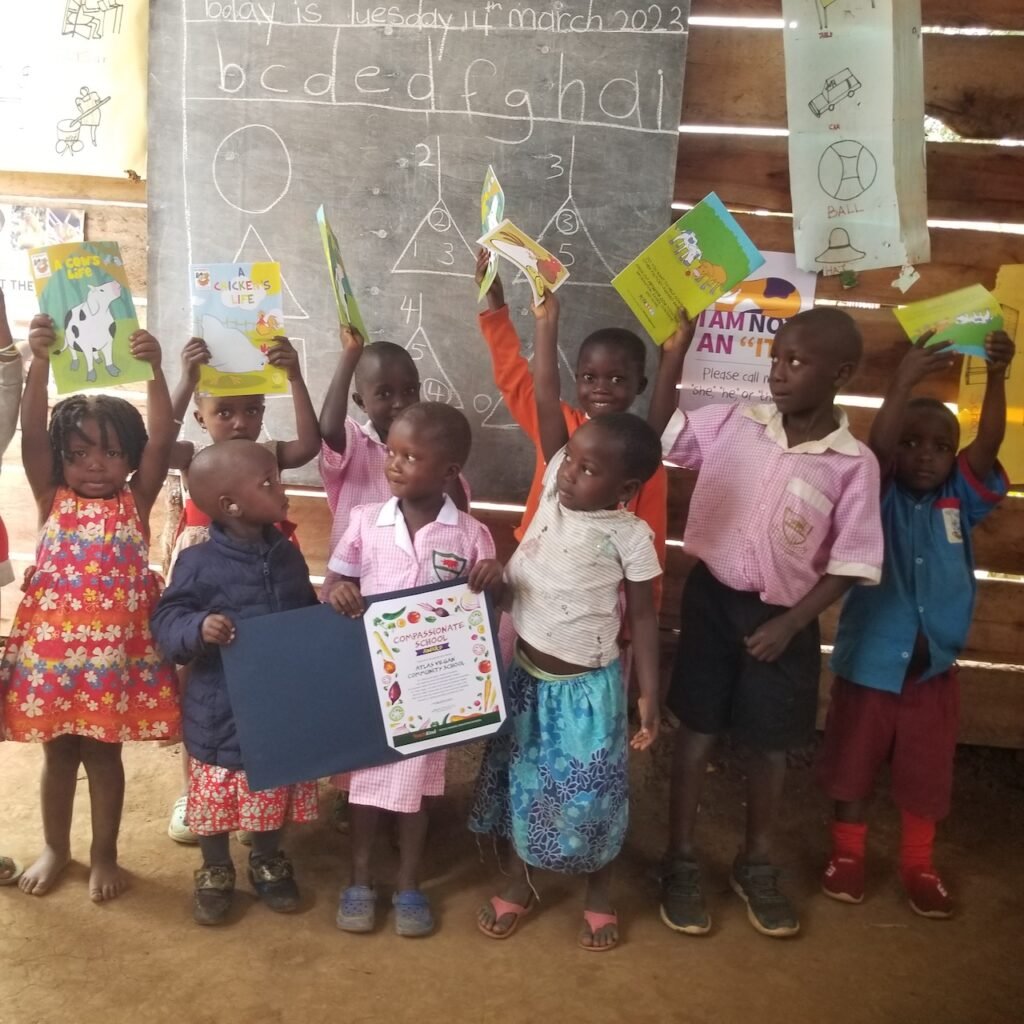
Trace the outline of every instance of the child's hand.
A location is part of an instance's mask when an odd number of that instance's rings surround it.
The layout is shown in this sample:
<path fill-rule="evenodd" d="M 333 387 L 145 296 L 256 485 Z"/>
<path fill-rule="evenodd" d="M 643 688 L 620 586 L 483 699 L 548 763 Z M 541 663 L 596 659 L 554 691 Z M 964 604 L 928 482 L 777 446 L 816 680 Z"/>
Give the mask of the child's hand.
<path fill-rule="evenodd" d="M 559 302 L 554 292 L 545 291 L 540 302 L 531 304 L 531 309 L 536 320 L 540 322 L 548 322 L 557 326 L 560 309 Z"/>
<path fill-rule="evenodd" d="M 1004 372 L 1012 360 L 1015 354 L 1015 344 L 1003 330 L 987 334 L 984 345 L 987 361 L 987 369 L 989 373 Z"/>
<path fill-rule="evenodd" d="M 210 352 L 203 338 L 193 337 L 184 345 L 181 356 L 183 377 L 194 387 L 199 381 L 201 365 L 208 364 L 210 357 Z"/>
<path fill-rule="evenodd" d="M 695 333 L 696 325 L 696 320 L 691 320 L 686 313 L 685 309 L 680 309 L 678 313 L 678 325 L 672 336 L 666 340 L 662 347 L 663 353 L 681 353 L 685 355 L 689 348 Z"/>
<path fill-rule="evenodd" d="M 269 363 L 273 366 L 286 370 L 289 381 L 301 377 L 301 369 L 298 354 L 291 342 L 287 337 L 279 335 L 274 337 L 272 346 L 269 351 L 267 356 Z"/>
<path fill-rule="evenodd" d="M 789 619 L 788 614 L 784 613 L 776 617 L 769 619 L 749 636 L 744 638 L 744 643 L 749 654 L 757 660 L 767 662 L 774 662 L 783 654 L 797 631 L 797 626 Z"/>
<path fill-rule="evenodd" d="M 221 646 L 229 645 L 234 641 L 236 634 L 235 627 L 231 619 L 221 614 L 214 613 L 207 616 L 203 621 L 201 627 L 201 638 L 206 643 Z"/>
<path fill-rule="evenodd" d="M 660 726 L 660 712 L 656 702 L 651 702 L 642 697 L 638 700 L 638 708 L 640 716 L 640 728 L 630 741 L 630 746 L 635 750 L 644 750 L 651 746 L 657 738 Z"/>
<path fill-rule="evenodd" d="M 29 346 L 34 358 L 49 361 L 52 348 L 57 341 L 52 319 L 46 314 L 37 314 L 31 321 L 28 339 Z"/>
<path fill-rule="evenodd" d="M 468 575 L 468 586 L 472 592 L 478 593 L 484 590 L 493 590 L 502 583 L 503 568 L 501 562 L 495 559 L 485 559 L 475 563 Z"/>
<path fill-rule="evenodd" d="M 474 279 L 478 287 L 482 284 L 487 268 L 491 261 L 498 257 L 484 246 L 478 251 L 475 268 Z M 489 308 L 493 310 L 500 309 L 505 303 L 503 288 L 500 275 L 496 274 L 489 288 L 487 295 Z"/>
<path fill-rule="evenodd" d="M 365 344 L 365 340 L 357 328 L 351 325 L 340 325 L 339 332 L 339 336 L 342 343 L 343 349 L 346 354 L 361 354 Z"/>
<path fill-rule="evenodd" d="M 327 600 L 335 611 L 353 618 L 360 618 L 365 610 L 365 605 L 357 584 L 348 580 L 340 580 L 330 593 Z"/>
<path fill-rule="evenodd" d="M 129 342 L 130 352 L 133 357 L 141 361 L 149 363 L 157 371 L 161 364 L 161 349 L 159 343 L 155 337 L 147 331 L 141 329 L 134 332 L 130 337 Z"/>
<path fill-rule="evenodd" d="M 911 346 L 902 360 L 897 370 L 897 378 L 900 385 L 909 389 L 918 383 L 928 375 L 951 367 L 954 362 L 953 353 L 950 351 L 953 341 L 944 341 L 930 347 L 925 347 L 936 332 L 933 328 L 921 335 Z"/>

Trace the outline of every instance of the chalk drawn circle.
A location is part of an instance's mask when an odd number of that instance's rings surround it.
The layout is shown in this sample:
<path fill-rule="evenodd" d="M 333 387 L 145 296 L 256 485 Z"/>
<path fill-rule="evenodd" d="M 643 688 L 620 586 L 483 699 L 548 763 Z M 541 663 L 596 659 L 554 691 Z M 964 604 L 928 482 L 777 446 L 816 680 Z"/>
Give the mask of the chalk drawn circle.
<path fill-rule="evenodd" d="M 452 225 L 452 220 L 446 209 L 437 205 L 430 212 L 427 219 L 429 224 L 432 229 L 440 233 L 448 232 Z"/>
<path fill-rule="evenodd" d="M 560 234 L 569 236 L 574 235 L 579 231 L 580 224 L 579 219 L 575 211 L 570 209 L 562 209 L 556 216 L 555 225 Z"/>
<path fill-rule="evenodd" d="M 818 165 L 818 179 L 823 192 L 840 201 L 850 201 L 859 197 L 873 185 L 877 176 L 877 161 L 869 149 L 857 140 L 840 140 L 829 145 L 823 152 Z"/>
<path fill-rule="evenodd" d="M 475 411 L 479 414 L 483 414 L 489 411 L 493 405 L 493 400 L 489 395 L 479 394 L 473 398 L 473 406 Z"/>
<path fill-rule="evenodd" d="M 452 394 L 451 388 L 444 383 L 434 378 L 427 378 L 422 381 L 422 392 L 425 400 L 448 403 L 450 401 Z"/>
<path fill-rule="evenodd" d="M 274 129 L 262 124 L 248 124 L 234 130 L 223 139 L 213 156 L 212 173 L 215 188 L 223 201 L 238 212 L 260 214 L 268 212 L 282 200 L 289 190 L 292 177 L 292 163 L 289 151 L 282 138 Z M 266 196 L 276 193 L 269 203 L 263 206 L 243 205 L 245 181 L 242 169 L 259 165 L 262 174 L 270 177 L 272 183 L 266 190 Z"/>

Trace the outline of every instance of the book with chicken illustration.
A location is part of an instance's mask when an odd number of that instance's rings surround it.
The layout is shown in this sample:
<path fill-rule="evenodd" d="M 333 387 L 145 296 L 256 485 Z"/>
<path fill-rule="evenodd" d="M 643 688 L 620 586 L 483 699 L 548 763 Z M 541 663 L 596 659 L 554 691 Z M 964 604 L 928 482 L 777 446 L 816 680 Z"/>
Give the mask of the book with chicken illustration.
<path fill-rule="evenodd" d="M 288 391 L 287 372 L 270 364 L 269 353 L 276 337 L 284 334 L 280 266 L 275 262 L 198 264 L 191 266 L 191 289 L 194 333 L 205 341 L 210 353 L 209 363 L 201 367 L 198 390 L 212 395 L 280 394 Z"/>
<path fill-rule="evenodd" d="M 524 273 L 530 285 L 536 303 L 542 303 L 544 292 L 553 292 L 569 278 L 569 272 L 564 265 L 541 245 L 506 218 L 492 230 L 488 231 L 478 240 L 479 244 L 502 256 Z"/>

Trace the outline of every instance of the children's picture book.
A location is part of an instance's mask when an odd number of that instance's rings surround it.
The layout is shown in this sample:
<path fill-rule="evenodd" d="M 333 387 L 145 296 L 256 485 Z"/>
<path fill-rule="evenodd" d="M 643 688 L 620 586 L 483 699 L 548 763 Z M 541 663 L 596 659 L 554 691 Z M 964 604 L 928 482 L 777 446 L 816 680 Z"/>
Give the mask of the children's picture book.
<path fill-rule="evenodd" d="M 656 343 L 662 344 L 676 331 L 679 309 L 684 309 L 691 319 L 720 299 L 765 262 L 762 256 L 715 194 L 711 193 L 664 232 L 612 280 L 612 284 Z"/>
<path fill-rule="evenodd" d="M 928 330 L 935 329 L 935 334 L 929 342 L 929 346 L 945 341 L 953 341 L 953 352 L 984 358 L 984 341 L 987 334 L 1003 329 L 1003 311 L 996 297 L 979 284 L 896 308 L 895 316 L 910 339 L 915 340 Z"/>
<path fill-rule="evenodd" d="M 503 190 L 492 167 L 489 166 L 485 177 L 481 195 L 481 230 L 485 235 L 497 228 L 504 218 L 505 199 Z M 497 261 L 492 258 L 488 265 L 478 293 L 478 301 L 483 301 L 497 274 Z"/>
<path fill-rule="evenodd" d="M 279 394 L 288 392 L 287 372 L 269 363 L 268 355 L 276 337 L 284 333 L 280 268 L 277 262 L 193 264 L 190 269 L 194 334 L 204 340 L 210 353 L 210 361 L 201 367 L 198 390 L 209 395 Z"/>
<path fill-rule="evenodd" d="M 541 303 L 545 292 L 554 292 L 570 277 L 569 272 L 558 259 L 509 220 L 505 218 L 493 229 L 484 233 L 478 240 L 479 244 L 504 257 L 525 274 L 530 286 L 536 303 Z"/>
<path fill-rule="evenodd" d="M 32 278 L 41 311 L 53 318 L 58 342 L 51 355 L 50 363 L 58 394 L 100 388 L 152 379 L 152 368 L 148 363 L 132 358 L 128 341 L 139 325 L 119 247 L 115 242 L 76 242 L 31 249 L 28 253 Z"/>
<path fill-rule="evenodd" d="M 337 238 L 327 218 L 324 205 L 317 208 L 316 216 L 337 308 L 340 325 L 353 327 L 360 333 L 365 343 L 369 341 L 365 325 L 342 258 Z"/>

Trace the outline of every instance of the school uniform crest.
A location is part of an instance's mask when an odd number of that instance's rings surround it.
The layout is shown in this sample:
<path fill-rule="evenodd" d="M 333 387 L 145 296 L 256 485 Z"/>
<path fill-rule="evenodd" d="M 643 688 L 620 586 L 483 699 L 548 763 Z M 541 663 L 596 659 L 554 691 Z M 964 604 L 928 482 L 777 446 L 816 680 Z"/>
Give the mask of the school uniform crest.
<path fill-rule="evenodd" d="M 438 581 L 445 582 L 453 580 L 464 575 L 468 564 L 468 559 L 454 553 L 434 550 L 432 554 L 432 564 Z"/>
<path fill-rule="evenodd" d="M 788 546 L 797 547 L 805 544 L 813 529 L 805 517 L 792 507 L 786 506 L 783 511 L 782 520 L 782 538 Z"/>

